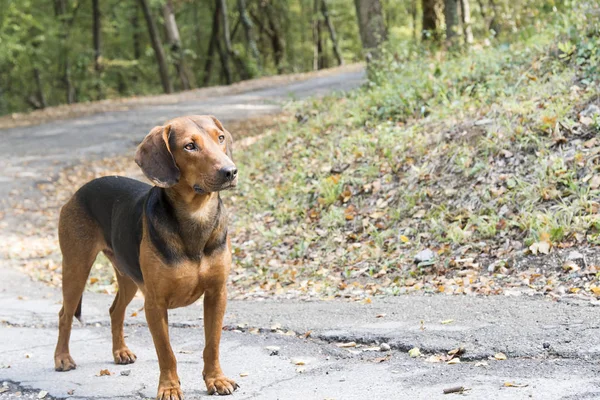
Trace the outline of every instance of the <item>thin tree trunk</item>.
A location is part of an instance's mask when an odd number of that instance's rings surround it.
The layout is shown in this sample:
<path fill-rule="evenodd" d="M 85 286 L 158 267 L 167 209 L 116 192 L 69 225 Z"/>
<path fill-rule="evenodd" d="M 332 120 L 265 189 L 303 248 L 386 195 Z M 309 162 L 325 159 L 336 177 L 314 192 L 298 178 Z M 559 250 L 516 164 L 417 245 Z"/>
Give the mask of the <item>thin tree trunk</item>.
<path fill-rule="evenodd" d="M 66 0 L 55 0 L 55 12 L 57 17 L 62 20 L 62 28 L 60 36 L 61 44 L 61 52 L 63 67 L 64 69 L 62 79 L 66 94 L 66 100 L 67 104 L 71 104 L 75 102 L 75 95 L 73 86 L 71 80 L 71 71 L 68 48 L 66 41 L 68 40 L 69 25 L 66 14 Z"/>
<path fill-rule="evenodd" d="M 133 38 L 132 36 L 133 44 L 133 51 L 134 59 L 137 60 L 141 58 L 141 39 L 139 23 L 139 13 L 138 6 L 135 2 L 133 5 L 134 9 L 133 13 L 131 17 L 131 24 L 133 32 Z"/>
<path fill-rule="evenodd" d="M 228 62 L 227 51 L 223 47 L 218 39 L 215 42 L 216 47 L 220 58 L 221 64 L 223 66 L 222 70 L 226 85 L 230 85 L 233 82 L 232 77 L 232 73 Z"/>
<path fill-rule="evenodd" d="M 254 38 L 253 31 L 253 25 L 247 11 L 246 4 L 246 0 L 238 0 L 238 8 L 240 16 L 240 21 L 243 26 L 250 53 L 255 60 L 257 64 L 258 69 L 261 70 L 261 65 L 260 54 L 258 50 L 256 42 Z"/>
<path fill-rule="evenodd" d="M 321 8 L 323 16 L 329 32 L 332 43 L 334 54 L 338 62 L 338 65 L 343 65 L 344 61 L 339 46 L 336 33 L 333 24 L 329 15 L 328 9 L 327 0 L 321 0 Z"/>
<path fill-rule="evenodd" d="M 412 29 L 413 27 L 412 37 L 415 42 L 417 41 L 417 0 L 412 0 L 411 3 Z"/>
<path fill-rule="evenodd" d="M 41 80 L 41 75 L 39 69 L 35 66 L 33 70 L 34 75 L 34 79 L 36 84 L 36 97 L 39 104 L 37 108 L 46 108 L 47 106 L 47 102 L 44 94 L 43 87 Z"/>
<path fill-rule="evenodd" d="M 220 9 L 222 20 L 221 27 L 224 46 L 223 53 L 221 56 L 226 65 L 226 69 L 229 69 L 229 84 L 231 81 L 232 76 L 229 64 L 230 57 L 236 65 L 238 73 L 242 79 L 250 79 L 250 74 L 247 67 L 234 50 L 231 43 L 231 39 L 229 27 L 227 8 L 227 4 L 226 0 L 217 0 L 220 4 Z"/>
<path fill-rule="evenodd" d="M 368 61 L 373 58 L 378 58 L 380 52 L 378 48 L 387 38 L 387 31 L 384 22 L 381 3 L 380 0 L 355 0 L 356 11 L 362 43 Z"/>
<path fill-rule="evenodd" d="M 97 98 L 99 99 L 103 98 L 102 84 L 101 71 L 102 73 L 101 60 L 101 15 L 99 5 L 99 0 L 92 0 L 93 16 L 93 35 L 94 57 L 94 68 L 96 75 L 96 80 Z"/>
<path fill-rule="evenodd" d="M 437 40 L 439 39 L 438 30 L 438 21 L 435 8 L 436 8 L 437 0 L 422 0 L 422 39 L 426 40 L 430 39 Z"/>
<path fill-rule="evenodd" d="M 270 31 L 271 44 L 273 49 L 275 62 L 278 74 L 283 74 L 284 72 L 283 60 L 285 52 L 285 42 L 282 35 L 280 27 L 277 23 L 274 15 L 273 14 L 272 5 L 268 2 L 265 7 L 266 7 L 266 13 L 269 25 Z"/>
<path fill-rule="evenodd" d="M 314 0 L 313 3 L 313 14 L 312 12 L 313 20 L 313 70 L 316 71 L 320 69 L 321 65 L 321 56 L 322 47 L 320 41 L 320 20 L 318 11 L 319 9 L 319 4 L 320 0 Z"/>
<path fill-rule="evenodd" d="M 456 41 L 458 33 L 458 0 L 445 0 L 444 12 L 446 27 L 446 39 L 450 47 L 456 45 Z"/>
<path fill-rule="evenodd" d="M 191 87 L 185 63 L 184 54 L 181 42 L 179 31 L 175 17 L 171 0 L 167 0 L 163 8 L 163 13 L 166 32 L 172 54 L 174 65 L 180 78 L 183 90 L 189 90 Z"/>
<path fill-rule="evenodd" d="M 215 50 L 218 39 L 219 23 L 219 7 L 217 2 L 215 10 L 213 14 L 213 18 L 212 31 L 204 69 L 203 86 L 207 86 L 209 84 L 212 71 Z"/>
<path fill-rule="evenodd" d="M 148 27 L 148 31 L 157 61 L 162 85 L 165 93 L 173 93 L 173 88 L 168 73 L 168 68 L 165 56 L 157 29 L 153 19 L 151 13 L 147 0 L 139 0 L 139 3 L 143 11 L 146 21 Z"/>
<path fill-rule="evenodd" d="M 465 39 L 465 44 L 470 45 L 474 42 L 471 24 L 470 7 L 469 0 L 460 0 L 462 20 L 463 26 L 463 31 Z"/>

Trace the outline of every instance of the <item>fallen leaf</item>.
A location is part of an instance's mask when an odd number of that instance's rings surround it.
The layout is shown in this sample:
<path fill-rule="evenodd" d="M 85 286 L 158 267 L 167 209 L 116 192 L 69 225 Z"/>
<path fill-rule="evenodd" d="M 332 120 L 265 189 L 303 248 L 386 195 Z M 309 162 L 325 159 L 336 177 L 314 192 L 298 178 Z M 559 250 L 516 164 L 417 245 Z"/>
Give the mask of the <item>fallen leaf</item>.
<path fill-rule="evenodd" d="M 42 399 L 46 397 L 48 393 L 47 391 L 43 390 L 42 390 L 38 393 L 37 397 L 38 399 Z"/>
<path fill-rule="evenodd" d="M 421 354 L 420 349 L 415 347 L 409 350 L 408 353 L 411 358 L 416 358 L 421 356 Z"/>
<path fill-rule="evenodd" d="M 133 312 L 131 315 L 131 317 L 137 317 L 138 313 L 137 312 Z"/>
<path fill-rule="evenodd" d="M 341 348 L 345 348 L 356 347 L 357 344 L 354 342 L 349 342 L 345 343 L 337 343 L 336 346 Z"/>
<path fill-rule="evenodd" d="M 460 360 L 461 359 L 456 357 L 454 358 L 453 358 L 446 363 L 448 364 L 457 364 L 461 362 Z"/>
<path fill-rule="evenodd" d="M 249 376 L 249 373 L 247 372 L 243 372 L 239 374 L 241 378 L 242 377 L 245 377 Z"/>
<path fill-rule="evenodd" d="M 454 319 L 448 319 L 440 322 L 442 323 L 440 324 L 450 324 L 454 322 Z"/>
<path fill-rule="evenodd" d="M 294 358 L 290 361 L 294 364 L 300 366 L 305 365 L 309 362 L 307 360 L 298 358 Z"/>
<path fill-rule="evenodd" d="M 506 387 L 510 387 L 521 388 L 526 387 L 529 385 L 527 384 L 520 384 L 509 382 L 505 382 L 503 386 Z"/>
<path fill-rule="evenodd" d="M 408 243 L 410 240 L 407 236 L 403 235 L 400 235 L 400 240 L 404 243 Z"/>
<path fill-rule="evenodd" d="M 495 354 L 494 357 L 496 360 L 507 360 L 507 356 L 503 353 L 501 352 L 499 352 Z"/>
<path fill-rule="evenodd" d="M 383 313 L 382 314 L 378 314 L 374 317 L 379 318 L 383 318 L 388 314 Z"/>
<path fill-rule="evenodd" d="M 389 354 L 383 357 L 380 357 L 372 359 L 371 361 L 375 363 L 381 363 L 386 361 L 390 359 L 391 358 L 391 354 Z"/>
<path fill-rule="evenodd" d="M 111 374 L 111 372 L 107 369 L 103 369 L 101 370 L 100 371 L 98 375 L 95 376 L 110 376 Z"/>
<path fill-rule="evenodd" d="M 69 389 L 71 390 L 67 391 L 68 396 L 69 395 L 73 395 L 75 392 L 75 390 L 73 389 Z"/>

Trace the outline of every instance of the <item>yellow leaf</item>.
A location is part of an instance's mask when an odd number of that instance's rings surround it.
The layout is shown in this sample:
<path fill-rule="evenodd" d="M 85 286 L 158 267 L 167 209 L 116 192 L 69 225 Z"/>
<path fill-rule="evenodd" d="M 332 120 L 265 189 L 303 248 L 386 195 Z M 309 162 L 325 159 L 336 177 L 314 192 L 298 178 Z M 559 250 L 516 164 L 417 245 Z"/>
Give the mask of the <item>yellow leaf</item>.
<path fill-rule="evenodd" d="M 448 319 L 440 322 L 442 323 L 440 324 L 450 324 L 454 322 L 454 319 Z"/>
<path fill-rule="evenodd" d="M 415 348 L 410 349 L 408 353 L 411 358 L 416 358 L 420 356 L 421 356 L 421 354 L 420 349 L 415 347 Z"/>
<path fill-rule="evenodd" d="M 596 286 L 592 286 L 591 288 L 590 286 L 590 289 L 595 295 L 600 296 L 600 287 Z"/>
<path fill-rule="evenodd" d="M 460 363 L 460 359 L 458 358 L 453 358 L 446 363 L 448 364 L 456 364 Z"/>
<path fill-rule="evenodd" d="M 499 352 L 495 354 L 494 357 L 496 360 L 507 360 L 507 356 L 503 353 L 501 352 Z"/>
<path fill-rule="evenodd" d="M 403 243 L 408 243 L 410 241 L 408 237 L 404 235 L 402 235 L 401 234 L 400 239 Z"/>
<path fill-rule="evenodd" d="M 520 384 L 509 382 L 505 382 L 504 385 L 504 387 L 512 387 L 519 388 L 526 387 L 529 385 L 525 384 Z"/>
<path fill-rule="evenodd" d="M 90 279 L 90 284 L 94 284 L 98 282 L 98 278 L 94 277 L 93 277 L 91 278 Z"/>

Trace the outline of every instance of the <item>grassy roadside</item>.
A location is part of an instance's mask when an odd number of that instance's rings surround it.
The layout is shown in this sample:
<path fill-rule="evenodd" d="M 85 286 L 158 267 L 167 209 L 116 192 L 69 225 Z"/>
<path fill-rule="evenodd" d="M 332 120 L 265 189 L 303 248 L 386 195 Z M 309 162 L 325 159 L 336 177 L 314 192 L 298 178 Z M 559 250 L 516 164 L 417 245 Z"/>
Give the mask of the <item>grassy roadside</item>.
<path fill-rule="evenodd" d="M 420 54 L 390 50 L 369 87 L 349 94 L 299 105 L 296 118 L 236 157 L 244 182 L 230 201 L 234 209 L 234 237 L 237 265 L 234 272 L 235 296 L 272 294 L 362 299 L 376 294 L 398 294 L 413 291 L 488 294 L 512 291 L 561 295 L 568 293 L 600 294 L 596 265 L 580 262 L 575 253 L 570 261 L 550 266 L 533 261 L 530 268 L 516 268 L 517 260 L 531 253 L 543 258 L 562 249 L 582 248 L 597 244 L 600 239 L 598 155 L 600 116 L 590 113 L 589 104 L 598 104 L 598 7 L 587 5 L 569 15 L 555 15 L 531 29 L 527 36 L 510 44 L 479 48 L 458 56 L 446 53 Z"/>

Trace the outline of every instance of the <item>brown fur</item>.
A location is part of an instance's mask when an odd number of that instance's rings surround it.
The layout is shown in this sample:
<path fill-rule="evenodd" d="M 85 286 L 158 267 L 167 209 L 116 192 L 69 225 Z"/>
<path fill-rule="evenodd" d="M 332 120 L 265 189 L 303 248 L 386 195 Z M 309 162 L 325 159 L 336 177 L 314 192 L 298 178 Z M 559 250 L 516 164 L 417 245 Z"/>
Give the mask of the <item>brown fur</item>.
<path fill-rule="evenodd" d="M 123 326 L 126 308 L 139 288 L 145 296 L 145 313 L 157 352 L 160 369 L 157 399 L 183 399 L 176 364 L 176 360 L 169 341 L 167 310 L 192 304 L 204 294 L 204 318 L 205 340 L 203 377 L 209 393 L 230 394 L 238 387 L 234 381 L 224 376 L 219 363 L 219 346 L 226 303 L 226 283 L 231 265 L 231 246 L 227 231 L 227 219 L 222 209 L 218 192 L 237 184 L 237 169 L 224 180 L 223 170 L 235 168 L 231 159 L 232 137 L 216 118 L 208 116 L 193 116 L 173 119 L 163 127 L 155 127 L 139 146 L 136 155 L 136 160 L 147 177 L 156 185 L 162 188 L 174 210 L 174 215 L 179 227 L 176 231 L 170 230 L 144 213 L 142 237 L 139 249 L 139 262 L 144 282 L 137 282 L 122 271 L 98 224 L 75 195 L 62 207 L 59 224 L 59 239 L 63 257 L 63 306 L 59 314 L 59 337 L 55 354 L 55 367 L 57 371 L 67 371 L 76 367 L 69 350 L 69 343 L 72 321 L 80 302 L 89 273 L 98 252 L 103 251 L 109 259 L 117 272 L 119 290 L 110 309 L 113 344 L 112 350 L 115 364 L 135 363 L 136 357 L 125 344 Z M 171 263 L 167 263 L 164 256 L 150 238 L 149 225 L 150 220 L 169 250 L 178 255 Z M 188 143 L 195 143 L 200 151 L 189 151 L 185 148 Z"/>

